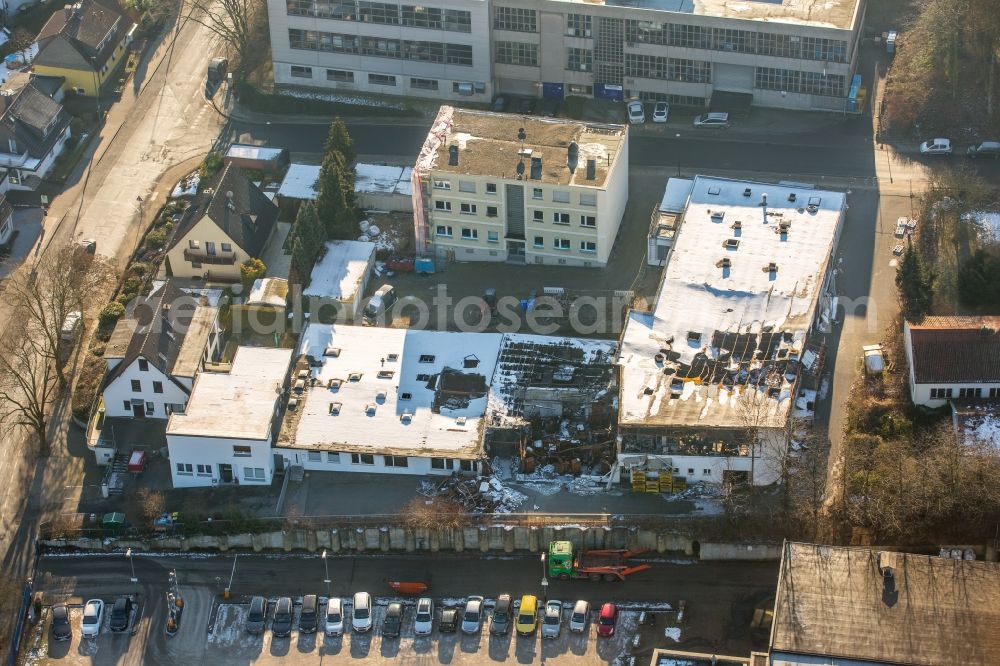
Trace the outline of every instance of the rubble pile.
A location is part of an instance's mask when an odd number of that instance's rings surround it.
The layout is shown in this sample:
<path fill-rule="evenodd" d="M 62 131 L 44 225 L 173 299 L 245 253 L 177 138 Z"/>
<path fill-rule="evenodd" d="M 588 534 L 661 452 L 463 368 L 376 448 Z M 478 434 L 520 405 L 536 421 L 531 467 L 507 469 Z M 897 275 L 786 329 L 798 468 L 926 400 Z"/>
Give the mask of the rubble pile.
<path fill-rule="evenodd" d="M 527 499 L 526 495 L 507 487 L 495 476 L 465 477 L 455 475 L 439 480 L 423 480 L 417 492 L 427 497 L 441 497 L 457 502 L 462 505 L 467 512 L 475 514 L 500 513 L 510 513 L 516 511 Z"/>

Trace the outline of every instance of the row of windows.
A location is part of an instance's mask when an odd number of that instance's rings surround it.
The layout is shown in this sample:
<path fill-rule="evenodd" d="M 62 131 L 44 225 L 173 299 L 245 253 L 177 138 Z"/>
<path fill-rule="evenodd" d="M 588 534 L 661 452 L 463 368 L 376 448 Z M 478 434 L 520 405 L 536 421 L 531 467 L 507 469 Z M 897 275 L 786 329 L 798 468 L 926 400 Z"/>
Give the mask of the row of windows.
<path fill-rule="evenodd" d="M 578 37 L 590 37 L 592 34 L 592 16 L 584 14 L 574 14 L 572 13 L 567 15 L 567 35 Z"/>
<path fill-rule="evenodd" d="M 984 393 L 983 387 L 969 387 L 967 388 L 960 388 L 958 394 L 958 398 L 982 398 L 988 395 L 989 398 L 996 398 L 1000 397 L 1000 388 L 993 387 L 988 389 L 988 393 Z M 951 399 L 954 395 L 953 388 L 930 388 L 930 399 Z"/>
<path fill-rule="evenodd" d="M 131 382 L 131 390 L 135 393 L 142 393 L 142 385 L 141 380 L 133 379 Z M 152 387 L 153 393 L 163 394 L 164 390 L 163 387 L 163 382 L 159 381 L 152 381 Z M 129 407 L 125 408 L 129 410 Z"/>
<path fill-rule="evenodd" d="M 431 469 L 454 469 L 458 463 L 457 467 L 463 471 L 474 471 L 474 461 L 464 460 L 460 461 L 444 458 L 431 458 Z M 407 456 L 382 455 L 382 459 L 384 467 L 405 468 L 409 467 Z M 375 465 L 375 458 L 374 454 L 350 453 L 350 464 L 363 465 Z M 341 452 L 325 452 L 325 462 L 339 464 L 341 460 Z M 324 462 L 323 452 L 311 451 L 307 453 L 309 462 Z"/>
<path fill-rule="evenodd" d="M 212 466 L 209 464 L 202 464 L 180 463 L 175 463 L 175 468 L 178 475 L 192 476 L 193 475 L 208 477 L 212 476 Z M 265 481 L 265 468 L 243 467 L 244 481 Z"/>
<path fill-rule="evenodd" d="M 473 66 L 472 45 L 407 40 L 389 39 L 377 37 L 351 35 L 290 28 L 288 31 L 290 47 L 294 49 L 363 55 L 424 62 L 445 63 L 454 65 Z"/>
<path fill-rule="evenodd" d="M 593 51 L 587 49 L 573 48 L 567 48 L 567 62 L 566 69 L 576 71 L 591 71 L 593 68 Z"/>
<path fill-rule="evenodd" d="M 843 40 L 757 32 L 724 28 L 714 28 L 692 25 L 661 23 L 629 19 L 625 21 L 625 38 L 627 42 L 693 48 L 831 62 L 846 62 L 847 42 Z"/>
<path fill-rule="evenodd" d="M 146 415 L 153 415 L 155 412 L 155 402 L 145 402 L 141 400 L 123 400 L 123 407 L 126 412 L 134 413 L 134 408 L 138 406 L 144 409 Z M 173 413 L 185 413 L 185 403 L 164 403 L 164 413 L 168 416 Z M 162 393 L 162 385 L 160 390 L 155 390 L 156 385 L 160 382 L 154 382 L 154 393 Z"/>
<path fill-rule="evenodd" d="M 463 10 L 445 9 L 415 5 L 400 5 L 392 3 L 374 2 L 363 0 L 286 0 L 287 14 L 292 15 L 334 19 L 339 20 L 446 30 L 467 33 L 471 32 L 471 13 Z"/>
<path fill-rule="evenodd" d="M 571 214 L 563 211 L 553 211 L 551 215 L 552 224 L 571 225 Z M 597 218 L 593 215 L 579 215 L 579 226 L 587 228 L 596 228 Z M 478 205 L 471 203 L 460 203 L 460 214 L 478 215 Z M 435 200 L 435 210 L 442 212 L 452 212 L 451 202 L 444 200 Z M 452 236 L 452 226 L 438 225 L 437 230 L 437 236 Z M 539 210 L 533 210 L 533 222 L 545 224 L 545 211 Z M 496 206 L 486 206 L 486 217 L 493 218 L 498 217 L 498 210 Z M 478 236 L 465 234 L 463 229 L 462 237 L 475 240 Z"/>
<path fill-rule="evenodd" d="M 667 102 L 673 105 L 697 107 L 704 107 L 706 102 L 704 97 L 680 95 L 648 91 L 641 91 L 629 90 L 627 96 L 630 97 L 637 96 L 642 102 Z"/>
<path fill-rule="evenodd" d="M 625 63 L 625 76 L 659 79 L 674 81 L 698 83 L 710 83 L 712 75 L 712 66 L 710 62 L 627 53 Z"/>
<path fill-rule="evenodd" d="M 495 62 L 499 64 L 505 64 L 531 66 L 538 66 L 538 45 L 527 43 L 503 41 L 498 41 L 495 45 Z"/>
<path fill-rule="evenodd" d="M 205 252 L 209 255 L 216 255 L 216 242 L 207 241 L 205 244 Z M 201 242 L 197 240 L 189 240 L 189 249 L 194 250 L 201 250 Z M 225 253 L 232 253 L 232 245 L 228 243 L 220 243 L 221 251 Z"/>
<path fill-rule="evenodd" d="M 578 199 L 579 205 L 586 206 L 597 206 L 597 194 L 580 191 Z M 552 203 L 570 203 L 571 199 L 570 192 L 562 190 L 551 190 L 551 199 Z M 465 181 L 459 180 L 459 191 L 467 193 L 477 193 L 476 181 Z M 449 191 L 452 189 L 450 180 L 435 178 L 433 182 L 433 189 Z M 453 210 L 450 200 L 435 200 L 436 210 L 449 211 Z M 531 198 L 535 200 L 544 200 L 544 188 L 537 187 L 532 189 Z M 496 183 L 485 183 L 485 193 L 489 195 L 496 195 Z"/>
<path fill-rule="evenodd" d="M 552 248 L 557 250 L 568 251 L 572 249 L 572 240 L 565 238 L 556 237 L 552 239 Z M 578 247 L 580 252 L 585 253 L 596 253 L 597 249 L 597 243 L 593 241 L 580 240 Z M 546 247 L 545 238 L 542 236 L 534 236 L 533 241 L 533 247 L 536 249 L 543 249 Z"/>
<path fill-rule="evenodd" d="M 498 6 L 494 8 L 494 29 L 522 32 L 537 32 L 537 15 L 536 11 L 532 9 Z"/>
<path fill-rule="evenodd" d="M 326 81 L 355 84 L 355 72 L 348 70 L 326 69 Z M 452 82 L 452 92 L 460 94 L 485 93 L 485 83 L 474 83 Z M 439 91 L 439 80 L 414 77 L 410 77 L 409 82 L 410 88 L 418 90 Z M 367 76 L 369 84 L 395 86 L 397 85 L 397 76 L 369 73 Z M 292 65 L 291 70 L 291 76 L 298 78 L 313 78 L 313 67 Z"/>
<path fill-rule="evenodd" d="M 840 97 L 845 95 L 845 77 L 841 75 L 826 75 L 816 72 L 803 72 L 792 70 L 759 67 L 755 68 L 755 88 Z"/>

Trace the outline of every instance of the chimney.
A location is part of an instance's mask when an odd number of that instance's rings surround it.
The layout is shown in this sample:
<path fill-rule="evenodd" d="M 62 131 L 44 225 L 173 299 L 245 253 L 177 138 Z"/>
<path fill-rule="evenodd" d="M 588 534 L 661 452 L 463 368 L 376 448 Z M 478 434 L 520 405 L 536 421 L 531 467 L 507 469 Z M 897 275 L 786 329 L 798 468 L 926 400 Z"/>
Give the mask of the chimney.
<path fill-rule="evenodd" d="M 530 178 L 533 180 L 540 180 L 542 176 L 542 157 L 531 157 L 531 167 Z"/>
<path fill-rule="evenodd" d="M 449 155 L 449 162 L 448 162 L 450 166 L 457 166 L 459 162 L 459 146 L 454 144 L 448 147 Z"/>
<path fill-rule="evenodd" d="M 586 165 L 586 180 L 596 180 L 596 159 L 588 159 Z"/>
<path fill-rule="evenodd" d="M 578 163 L 579 153 L 578 145 L 575 141 L 571 141 L 567 150 L 567 164 L 571 173 L 575 171 Z"/>

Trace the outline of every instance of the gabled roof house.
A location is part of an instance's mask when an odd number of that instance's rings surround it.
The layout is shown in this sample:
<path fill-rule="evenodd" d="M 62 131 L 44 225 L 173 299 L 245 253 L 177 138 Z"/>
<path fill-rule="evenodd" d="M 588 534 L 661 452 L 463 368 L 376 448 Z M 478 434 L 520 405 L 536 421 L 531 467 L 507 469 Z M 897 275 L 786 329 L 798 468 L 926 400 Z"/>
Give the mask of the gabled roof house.
<path fill-rule="evenodd" d="M 904 345 L 908 366 L 908 376 L 912 402 L 930 407 L 939 407 L 954 399 L 972 400 L 979 399 L 1000 398 L 1000 316 L 929 316 L 917 325 L 906 321 L 904 328 Z"/>

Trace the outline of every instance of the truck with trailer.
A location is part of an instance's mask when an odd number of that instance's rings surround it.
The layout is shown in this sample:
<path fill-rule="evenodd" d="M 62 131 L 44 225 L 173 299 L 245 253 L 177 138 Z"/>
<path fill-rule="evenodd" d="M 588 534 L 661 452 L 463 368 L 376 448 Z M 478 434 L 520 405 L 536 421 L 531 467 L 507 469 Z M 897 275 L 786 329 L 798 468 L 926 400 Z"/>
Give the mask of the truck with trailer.
<path fill-rule="evenodd" d="M 588 579 L 592 581 L 624 581 L 627 576 L 652 568 L 647 564 L 631 564 L 628 559 L 647 551 L 643 550 L 605 549 L 595 550 L 583 550 L 575 554 L 573 544 L 569 541 L 554 541 L 549 544 L 547 555 L 546 568 L 548 577 L 564 580 L 573 579 Z"/>

